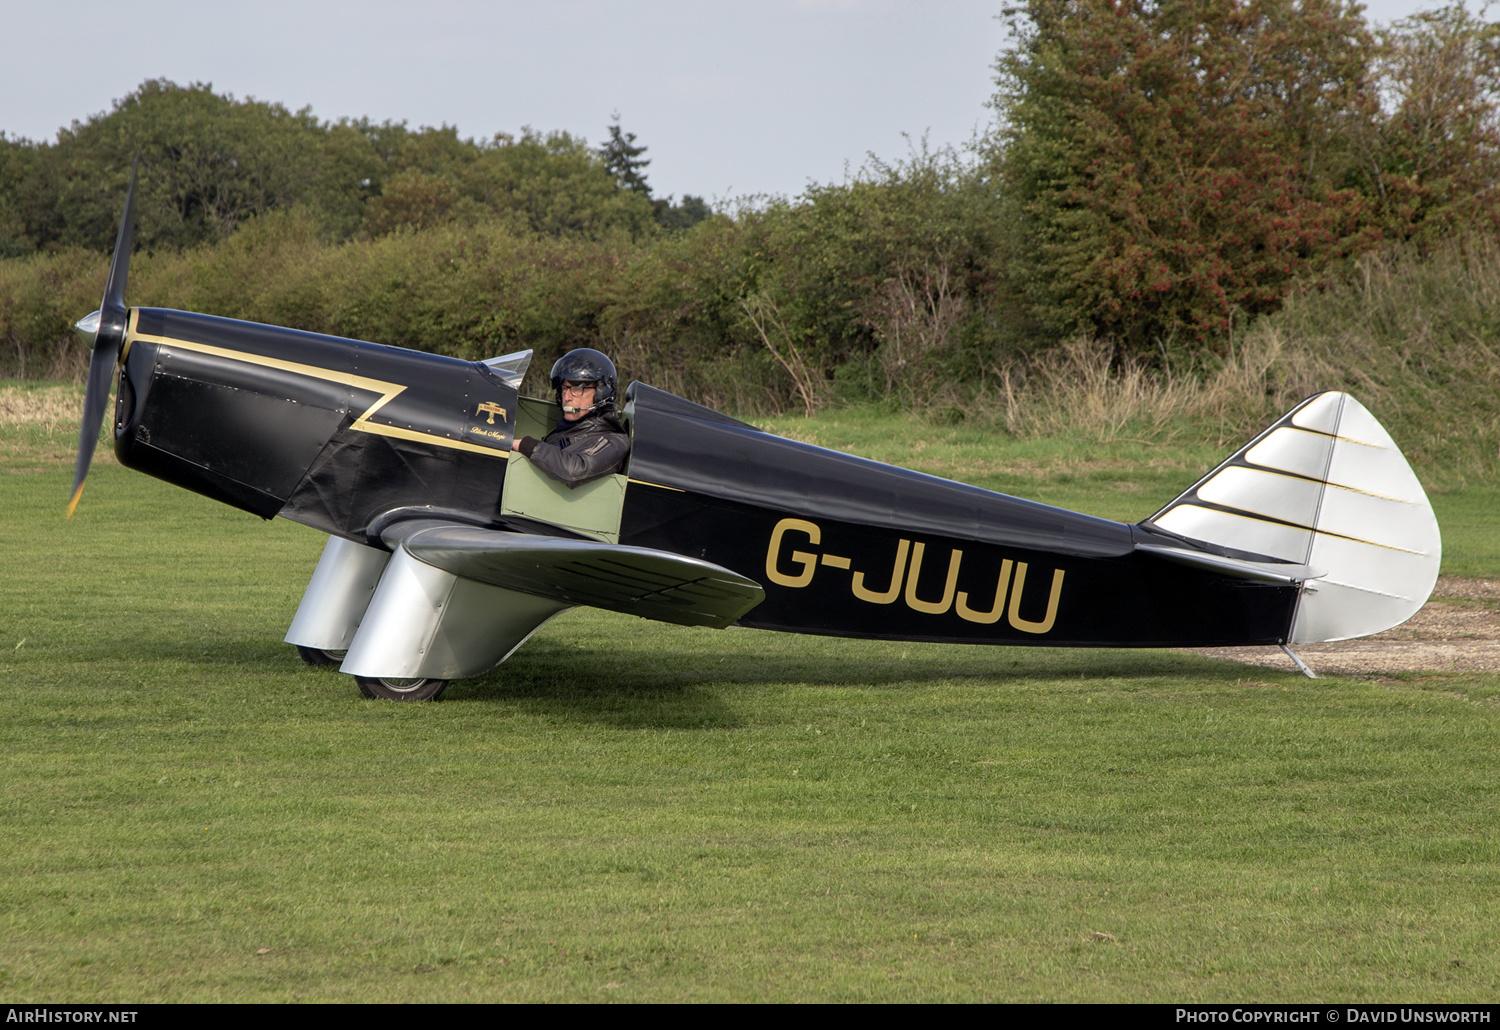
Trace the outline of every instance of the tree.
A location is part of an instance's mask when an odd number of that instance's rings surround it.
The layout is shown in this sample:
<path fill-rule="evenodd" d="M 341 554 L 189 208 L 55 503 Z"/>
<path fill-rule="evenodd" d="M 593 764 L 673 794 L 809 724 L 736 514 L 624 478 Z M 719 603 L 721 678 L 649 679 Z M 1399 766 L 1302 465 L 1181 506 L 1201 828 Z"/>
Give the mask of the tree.
<path fill-rule="evenodd" d="M 321 127 L 308 110 L 293 113 L 281 106 L 215 94 L 209 84 L 177 85 L 166 80 L 150 80 L 116 103 L 109 115 L 96 116 L 61 133 L 50 157 L 58 175 L 58 208 L 64 222 L 61 241 L 105 250 L 112 244 L 125 177 L 135 155 L 139 154 L 142 166 L 137 239 L 146 247 L 179 247 L 228 236 L 244 219 L 295 203 L 318 174 Z"/>
<path fill-rule="evenodd" d="M 352 231 L 362 216 L 366 185 L 380 165 L 368 140 L 355 127 L 320 124 L 307 108 L 293 113 L 281 105 L 215 94 L 209 84 L 178 85 L 166 80 L 148 80 L 105 112 L 74 123 L 52 143 L 32 147 L 20 182 L 0 187 L 26 238 L 36 245 L 68 244 L 106 251 L 113 245 L 126 181 L 134 158 L 141 159 L 136 240 L 146 249 L 174 249 L 224 238 L 249 218 L 300 203 L 312 205 L 335 232 Z"/>
<path fill-rule="evenodd" d="M 681 203 L 674 203 L 673 198 L 654 199 L 643 170 L 652 162 L 641 158 L 648 148 L 636 145 L 636 134 L 623 132 L 617 112 L 608 130 L 609 139 L 597 150 L 606 170 L 622 190 L 631 192 L 651 201 L 654 220 L 660 226 L 670 231 L 682 231 L 706 219 L 710 213 L 707 205 L 701 197 L 685 194 Z"/>
<path fill-rule="evenodd" d="M 517 136 L 501 133 L 486 142 L 460 138 L 453 127 L 423 128 L 414 132 L 390 124 L 368 128 L 386 165 L 367 208 L 364 231 L 376 237 L 400 228 L 423 229 L 451 223 L 471 225 L 485 219 L 498 219 L 516 233 L 596 239 L 618 231 L 632 238 L 653 233 L 653 205 L 649 197 L 621 187 L 605 169 L 603 157 L 581 139 L 564 132 L 540 133 L 528 127 Z"/>
<path fill-rule="evenodd" d="M 34 231 L 45 216 L 38 205 L 36 168 L 40 152 L 36 144 L 24 139 L 9 139 L 4 132 L 0 132 L 0 259 L 27 254 L 34 250 L 36 243 Z"/>
<path fill-rule="evenodd" d="M 386 182 L 380 194 L 372 199 L 367 208 L 365 224 L 371 235 L 380 236 L 402 228 L 417 230 L 432 228 L 455 220 L 455 209 L 461 199 L 455 182 L 451 177 L 410 169 L 397 173 Z"/>
<path fill-rule="evenodd" d="M 1380 225 L 1391 239 L 1415 239 L 1421 247 L 1457 232 L 1500 230 L 1500 26 L 1468 12 L 1462 0 L 1450 4 L 1397 22 L 1379 32 L 1380 54 L 1378 62 L 1383 110 L 1362 138 L 1369 187 L 1379 208 Z"/>
<path fill-rule="evenodd" d="M 599 153 L 588 148 L 584 140 L 564 132 L 540 133 L 526 127 L 519 137 L 497 136 L 471 170 L 473 195 L 522 231 L 556 236 L 573 235 L 596 239 L 617 231 L 637 239 L 654 233 L 652 204 L 648 193 L 625 188 L 607 173 Z"/>
<path fill-rule="evenodd" d="M 650 199 L 651 191 L 643 171 L 651 162 L 640 157 L 648 148 L 635 145 L 636 136 L 632 133 L 623 133 L 617 112 L 608 128 L 609 139 L 597 150 L 606 170 L 622 188 Z"/>
<path fill-rule="evenodd" d="M 1010 274 L 1044 336 L 1054 339 L 1080 331 L 1112 338 L 1124 353 L 1146 358 L 1176 345 L 1194 352 L 1222 348 L 1232 313 L 1273 311 L 1297 275 L 1326 267 L 1374 238 L 1362 221 L 1366 200 L 1346 183 L 1355 158 L 1344 118 L 1372 109 L 1368 74 L 1374 46 L 1355 5 L 1338 0 L 1026 0 L 1007 14 L 1017 44 L 997 60 L 998 86 L 994 104 L 1003 121 L 993 155 L 1013 240 Z"/>
<path fill-rule="evenodd" d="M 702 197 L 685 193 L 680 203 L 674 203 L 672 198 L 662 201 L 654 201 L 656 220 L 662 227 L 671 231 L 683 231 L 707 219 L 712 212 Z"/>

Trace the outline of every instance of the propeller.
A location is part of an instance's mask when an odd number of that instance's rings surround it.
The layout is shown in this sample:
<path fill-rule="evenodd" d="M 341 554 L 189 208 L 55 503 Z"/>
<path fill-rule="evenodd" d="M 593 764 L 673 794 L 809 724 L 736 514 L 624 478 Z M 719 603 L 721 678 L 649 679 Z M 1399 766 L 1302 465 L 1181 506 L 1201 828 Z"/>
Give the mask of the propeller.
<path fill-rule="evenodd" d="M 74 328 L 86 339 L 92 335 L 92 346 L 72 495 L 67 511 L 69 519 L 77 506 L 97 442 L 115 369 L 126 334 L 128 313 L 124 301 L 133 241 L 133 210 L 139 160 L 138 156 L 132 166 L 126 201 L 109 270 L 100 310 L 81 319 Z"/>

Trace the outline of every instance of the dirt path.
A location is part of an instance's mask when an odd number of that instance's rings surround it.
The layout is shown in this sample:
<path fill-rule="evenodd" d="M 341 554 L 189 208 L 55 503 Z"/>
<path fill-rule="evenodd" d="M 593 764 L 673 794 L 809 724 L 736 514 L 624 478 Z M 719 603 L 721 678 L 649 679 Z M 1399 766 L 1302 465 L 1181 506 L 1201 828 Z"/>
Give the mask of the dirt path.
<path fill-rule="evenodd" d="M 1347 642 L 1303 645 L 1294 649 L 1318 674 L 1375 676 L 1397 672 L 1428 670 L 1468 672 L 1500 672 L 1500 580 L 1463 579 L 1442 576 L 1435 587 L 1431 601 L 1407 623 L 1379 635 Z M 1278 647 L 1194 648 L 1191 652 L 1259 666 L 1295 670 L 1292 660 Z"/>

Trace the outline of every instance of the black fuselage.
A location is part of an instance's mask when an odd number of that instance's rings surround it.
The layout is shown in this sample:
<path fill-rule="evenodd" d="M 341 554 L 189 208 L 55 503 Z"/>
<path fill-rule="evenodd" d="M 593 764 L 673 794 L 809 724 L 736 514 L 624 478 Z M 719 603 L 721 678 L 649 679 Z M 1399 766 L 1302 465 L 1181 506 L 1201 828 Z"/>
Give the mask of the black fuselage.
<path fill-rule="evenodd" d="M 1162 560 L 1134 549 L 1145 529 L 1033 503 L 781 438 L 638 383 L 626 409 L 633 442 L 617 542 L 708 560 L 762 583 L 766 599 L 739 621 L 742 625 L 797 632 L 928 641 L 1063 645 L 1166 646 L 1279 643 L 1287 639 L 1299 591 L 1293 586 L 1242 579 Z M 387 346 L 163 309 L 134 309 L 121 373 L 115 447 L 120 463 L 267 518 L 278 515 L 357 542 L 375 544 L 392 520 L 421 515 L 500 529 L 566 535 L 566 531 L 501 512 L 501 493 L 522 399 L 486 365 Z"/>

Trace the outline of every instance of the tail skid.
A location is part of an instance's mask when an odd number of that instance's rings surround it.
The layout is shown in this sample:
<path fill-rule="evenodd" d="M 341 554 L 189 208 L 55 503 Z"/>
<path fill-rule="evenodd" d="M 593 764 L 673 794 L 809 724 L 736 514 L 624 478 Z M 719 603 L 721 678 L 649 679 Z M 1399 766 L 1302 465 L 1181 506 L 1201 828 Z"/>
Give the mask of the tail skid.
<path fill-rule="evenodd" d="M 1329 392 L 1310 397 L 1143 524 L 1246 556 L 1263 555 L 1301 569 L 1302 592 L 1288 643 L 1331 641 L 1370 635 L 1403 623 L 1424 605 L 1436 581 L 1441 559 L 1441 536 L 1432 508 L 1415 474 L 1385 429 L 1357 400 L 1342 392 Z"/>

